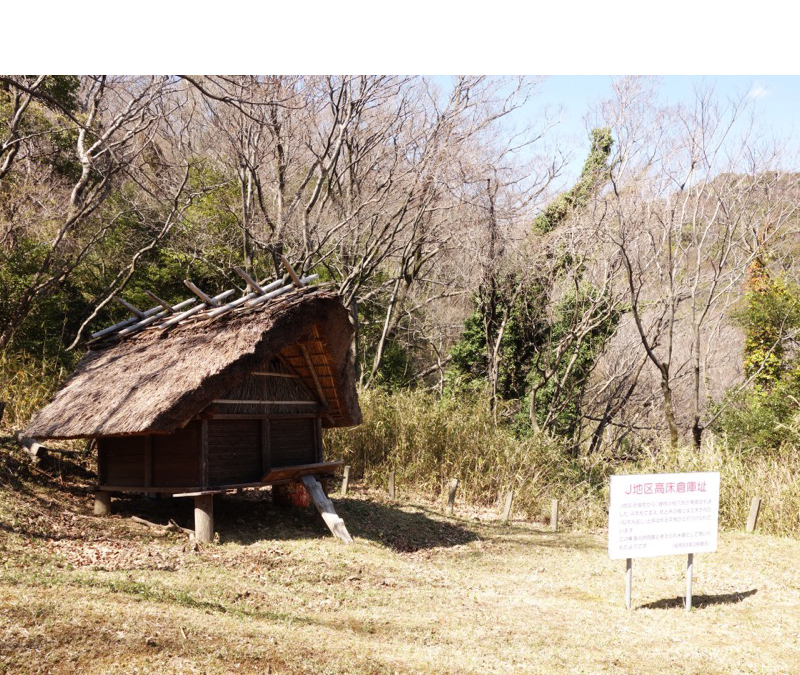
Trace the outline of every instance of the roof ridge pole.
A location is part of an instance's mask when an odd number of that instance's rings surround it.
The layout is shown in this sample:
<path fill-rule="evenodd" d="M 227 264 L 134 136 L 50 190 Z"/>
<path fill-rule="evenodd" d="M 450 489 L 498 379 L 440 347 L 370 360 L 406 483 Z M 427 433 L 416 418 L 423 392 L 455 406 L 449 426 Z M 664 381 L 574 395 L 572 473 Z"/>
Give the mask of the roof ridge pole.
<path fill-rule="evenodd" d="M 140 322 L 139 317 L 132 317 L 127 319 L 102 330 L 91 334 L 91 338 L 96 339 L 104 336 L 126 327 Z M 164 315 L 163 310 L 161 306 L 156 306 L 144 312 L 145 317 L 154 318 L 154 319 Z M 177 304 L 170 309 L 177 311 L 197 301 L 193 298 Z"/>
<path fill-rule="evenodd" d="M 210 296 L 209 296 L 200 289 L 193 283 L 189 279 L 184 280 L 184 284 L 202 300 L 205 304 L 216 308 L 219 304 L 219 302 Z"/>
<path fill-rule="evenodd" d="M 158 313 L 143 320 L 129 327 L 123 329 L 119 331 L 119 336 L 125 336 L 143 329 L 171 314 L 190 306 L 198 301 L 194 298 L 189 299 L 170 307 L 170 311 L 164 310 L 159 311 Z"/>
<path fill-rule="evenodd" d="M 243 304 L 248 301 L 261 297 L 258 293 L 252 292 L 207 313 L 207 318 L 213 319 Z M 262 287 L 264 295 L 277 288 L 283 283 L 282 280 L 278 280 Z"/>
<path fill-rule="evenodd" d="M 250 307 L 258 305 L 270 299 L 278 296 L 290 291 L 295 287 L 292 283 L 257 298 L 249 303 Z M 319 274 L 312 274 L 299 280 L 302 287 L 313 281 L 319 278 Z"/>

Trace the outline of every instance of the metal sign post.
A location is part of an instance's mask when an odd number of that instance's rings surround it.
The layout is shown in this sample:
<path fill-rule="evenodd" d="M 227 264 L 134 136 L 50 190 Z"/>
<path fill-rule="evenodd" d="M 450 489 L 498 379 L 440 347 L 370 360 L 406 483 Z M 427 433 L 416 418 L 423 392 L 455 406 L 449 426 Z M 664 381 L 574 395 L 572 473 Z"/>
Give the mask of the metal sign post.
<path fill-rule="evenodd" d="M 625 599 L 626 607 L 629 611 L 631 609 L 632 593 L 632 559 L 627 557 L 626 562 L 626 582 Z"/>

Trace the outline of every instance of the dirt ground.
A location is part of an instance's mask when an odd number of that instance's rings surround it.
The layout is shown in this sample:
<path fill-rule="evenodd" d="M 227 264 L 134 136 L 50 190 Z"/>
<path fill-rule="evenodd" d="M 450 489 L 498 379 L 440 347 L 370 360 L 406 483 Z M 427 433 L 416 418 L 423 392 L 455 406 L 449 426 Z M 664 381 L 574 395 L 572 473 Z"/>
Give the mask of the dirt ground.
<path fill-rule="evenodd" d="M 718 552 L 695 556 L 695 608 L 688 614 L 682 609 L 685 557 L 634 560 L 633 610 L 624 607 L 624 561 L 609 561 L 605 533 L 549 532 L 543 524 L 516 521 L 503 527 L 495 511 L 457 508 L 454 517 L 443 516 L 443 504 L 412 498 L 390 503 L 384 494 L 357 487 L 346 499 L 333 499 L 356 542 L 348 547 L 333 539 L 311 510 L 273 508 L 269 500 L 242 496 L 218 500 L 215 511 L 220 542 L 196 547 L 182 532 L 165 533 L 131 522 L 130 515 L 191 526 L 191 499 L 114 499 L 112 517 L 94 518 L 84 485 L 14 482 L 0 486 L 0 668 L 3 672 L 242 673 L 505 673 L 509 672 L 734 673 L 800 672 L 800 542 L 735 532 L 721 533 Z"/>

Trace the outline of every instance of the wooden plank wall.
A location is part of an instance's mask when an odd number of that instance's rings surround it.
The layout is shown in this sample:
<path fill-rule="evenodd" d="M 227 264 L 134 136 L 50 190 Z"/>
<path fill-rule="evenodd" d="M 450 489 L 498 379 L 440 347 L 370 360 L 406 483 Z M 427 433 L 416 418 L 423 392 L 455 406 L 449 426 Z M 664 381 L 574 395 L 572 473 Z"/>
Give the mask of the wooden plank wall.
<path fill-rule="evenodd" d="M 262 475 L 262 442 L 261 419 L 210 419 L 208 423 L 208 445 L 209 485 L 223 485 L 258 481 Z"/>
<path fill-rule="evenodd" d="M 152 441 L 152 473 L 149 485 L 170 487 L 192 485 L 200 485 L 200 456 L 199 452 L 200 434 L 200 423 L 192 422 L 182 429 L 178 430 L 172 434 L 163 436 L 155 435 L 150 437 Z"/>
<path fill-rule="evenodd" d="M 317 450 L 316 433 L 317 419 L 313 417 L 291 419 L 271 419 L 270 424 L 270 443 L 271 463 L 273 467 L 289 466 L 313 463 L 317 461 Z"/>
<path fill-rule="evenodd" d="M 143 486 L 145 478 L 145 458 L 147 441 L 145 436 L 132 436 L 128 437 L 102 438 L 98 442 L 100 483 L 108 485 L 131 486 Z"/>

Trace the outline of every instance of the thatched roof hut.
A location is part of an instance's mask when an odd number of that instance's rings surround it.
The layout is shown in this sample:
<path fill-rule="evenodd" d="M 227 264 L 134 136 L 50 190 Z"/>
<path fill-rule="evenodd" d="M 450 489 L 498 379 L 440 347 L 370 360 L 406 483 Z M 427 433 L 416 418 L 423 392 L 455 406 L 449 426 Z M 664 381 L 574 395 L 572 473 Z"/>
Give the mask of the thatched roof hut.
<path fill-rule="evenodd" d="M 324 427 L 352 426 L 361 422 L 354 381 L 354 369 L 350 352 L 352 329 L 347 312 L 336 293 L 319 291 L 313 287 L 299 290 L 251 311 L 232 314 L 209 323 L 196 322 L 179 325 L 167 332 L 149 330 L 121 340 L 101 342 L 90 349 L 49 405 L 34 415 L 24 435 L 39 439 L 59 439 L 146 434 L 169 434 L 182 427 L 245 380 L 253 372 L 266 369 L 275 360 L 294 370 L 307 390 L 319 398 L 318 381 L 327 406 L 322 417 Z M 310 369 L 302 350 L 307 351 L 314 369 Z"/>
<path fill-rule="evenodd" d="M 226 307 L 203 303 L 189 321 L 165 307 L 163 315 L 176 317 L 156 327 L 145 318 L 132 333 L 121 337 L 131 329 L 101 331 L 106 337 L 94 343 L 50 404 L 34 416 L 24 434 L 35 439 L 95 438 L 98 442 L 99 512 L 107 512 L 111 490 L 195 496 L 204 519 L 202 539 L 208 539 L 212 495 L 226 490 L 302 481 L 310 489 L 318 485 L 313 477 L 327 476 L 338 463 L 322 462 L 322 427 L 352 426 L 361 422 L 350 346 L 353 331 L 347 311 L 336 293 L 316 287 L 284 286 L 278 298 L 256 293 L 254 303 L 243 297 Z"/>

